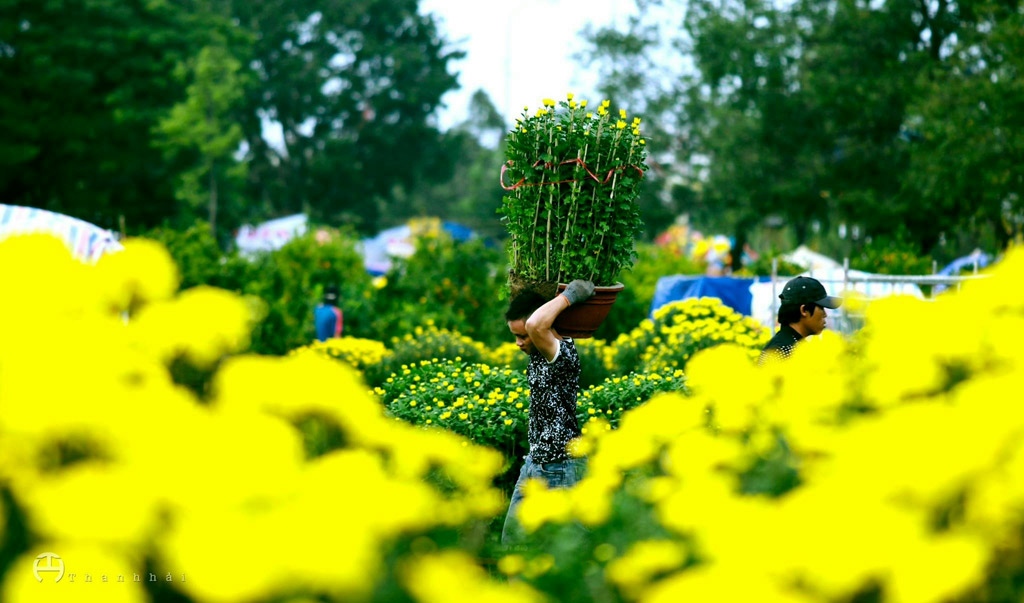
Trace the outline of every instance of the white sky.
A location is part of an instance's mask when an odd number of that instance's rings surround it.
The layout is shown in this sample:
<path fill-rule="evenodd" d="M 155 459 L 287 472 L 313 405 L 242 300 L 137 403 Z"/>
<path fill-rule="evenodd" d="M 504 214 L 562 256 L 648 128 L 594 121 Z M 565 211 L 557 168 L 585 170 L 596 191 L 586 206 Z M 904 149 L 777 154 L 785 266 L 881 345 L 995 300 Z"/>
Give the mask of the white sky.
<path fill-rule="evenodd" d="M 539 107 L 543 98 L 563 99 L 570 91 L 580 99 L 594 97 L 598 79 L 573 57 L 586 46 L 579 34 L 589 22 L 596 29 L 624 21 L 637 10 L 633 0 L 447 0 L 420 0 L 420 13 L 435 15 L 440 32 L 455 47 L 468 53 L 464 59 L 450 63 L 450 69 L 458 73 L 460 89 L 445 94 L 438 117 L 440 128 L 446 129 L 466 118 L 470 96 L 478 89 L 484 89 L 509 124 L 525 106 Z"/>

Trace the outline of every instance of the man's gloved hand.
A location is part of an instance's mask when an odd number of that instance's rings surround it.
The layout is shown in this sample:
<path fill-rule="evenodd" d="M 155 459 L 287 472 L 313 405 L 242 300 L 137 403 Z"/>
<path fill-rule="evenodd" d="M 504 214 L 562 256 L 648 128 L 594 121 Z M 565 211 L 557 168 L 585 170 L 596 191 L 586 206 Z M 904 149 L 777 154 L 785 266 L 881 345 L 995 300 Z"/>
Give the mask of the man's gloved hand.
<path fill-rule="evenodd" d="M 572 304 L 586 300 L 594 294 L 595 286 L 591 281 L 578 279 L 572 281 L 561 294 Z"/>

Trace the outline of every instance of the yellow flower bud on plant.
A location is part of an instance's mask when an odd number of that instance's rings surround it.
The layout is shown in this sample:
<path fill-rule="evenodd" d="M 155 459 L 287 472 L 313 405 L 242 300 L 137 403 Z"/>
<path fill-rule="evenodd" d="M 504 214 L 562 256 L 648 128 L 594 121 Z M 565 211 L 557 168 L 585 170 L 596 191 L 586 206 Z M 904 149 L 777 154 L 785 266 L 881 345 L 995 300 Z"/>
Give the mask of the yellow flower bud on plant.
<path fill-rule="evenodd" d="M 505 556 L 498 561 L 498 569 L 503 573 L 510 576 L 518 574 L 523 571 L 526 565 L 524 558 L 520 555 L 515 554 Z"/>

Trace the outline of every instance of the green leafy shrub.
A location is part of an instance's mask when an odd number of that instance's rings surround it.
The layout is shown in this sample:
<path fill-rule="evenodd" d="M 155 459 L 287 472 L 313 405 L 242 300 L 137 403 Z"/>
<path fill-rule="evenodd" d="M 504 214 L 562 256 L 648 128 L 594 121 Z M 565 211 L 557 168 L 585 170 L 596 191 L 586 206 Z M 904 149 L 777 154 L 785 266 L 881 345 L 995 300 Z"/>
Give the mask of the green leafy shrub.
<path fill-rule="evenodd" d="M 346 233 L 326 228 L 327 241 L 318 241 L 312 233 L 294 239 L 277 251 L 261 254 L 250 260 L 232 252 L 221 252 L 206 223 L 198 222 L 184 231 L 161 228 L 149 232 L 147 236 L 165 244 L 182 274 L 182 288 L 209 285 L 256 297 L 263 302 L 263 317 L 253 332 L 251 349 L 258 353 L 281 354 L 314 341 L 313 309 L 320 300 L 325 287 L 332 284 L 339 285 L 339 305 L 344 313 L 344 334 L 362 336 L 370 334 L 375 289 L 355 247 L 355 239 Z"/>
<path fill-rule="evenodd" d="M 338 304 L 343 312 L 344 327 L 343 335 L 365 336 L 371 333 L 375 290 L 372 286 L 370 275 L 366 272 L 361 255 L 356 251 L 354 238 L 334 230 L 326 241 L 319 241 L 312 233 L 294 239 L 277 251 L 257 256 L 252 263 L 251 272 L 252 278 L 245 284 L 243 292 L 262 298 L 267 307 L 267 315 L 254 331 L 252 349 L 258 353 L 281 354 L 312 342 L 316 336 L 311 313 L 328 285 L 336 284 L 340 290 Z"/>
<path fill-rule="evenodd" d="M 455 242 L 445 233 L 417 237 L 415 253 L 410 257 L 396 260 L 387 277 L 387 285 L 380 291 L 373 326 L 374 333 L 383 340 L 413 332 L 415 328 L 431 322 L 438 327 L 459 332 L 491 346 L 508 340 L 508 331 L 503 319 L 506 304 L 502 298 L 505 271 L 500 250 L 488 248 L 482 241 Z"/>
<path fill-rule="evenodd" d="M 424 360 L 399 366 L 397 371 L 374 390 L 392 415 L 415 424 L 440 426 L 502 452 L 509 461 L 527 451 L 528 399 L 528 387 L 525 372 L 459 360 L 442 360 Z"/>
<path fill-rule="evenodd" d="M 198 221 L 184 230 L 161 227 L 147 232 L 142 236 L 160 242 L 165 246 L 178 267 L 181 277 L 181 288 L 185 289 L 201 285 L 207 285 L 238 292 L 242 292 L 249 279 L 253 277 L 251 264 L 234 253 L 224 253 L 218 245 L 207 222 Z"/>
<path fill-rule="evenodd" d="M 392 373 L 399 373 L 404 365 L 416 365 L 423 361 L 456 360 L 473 364 L 489 362 L 491 351 L 481 343 L 457 332 L 438 327 L 432 323 L 432 319 L 427 319 L 425 326 L 416 326 L 408 333 L 400 337 L 392 337 L 389 343 L 389 353 L 379 364 L 366 367 L 366 380 L 372 386 L 378 385 Z"/>
<path fill-rule="evenodd" d="M 653 320 L 647 318 L 629 333 L 621 336 L 614 342 L 614 355 L 610 359 L 611 366 L 620 371 L 650 371 L 667 367 L 683 369 L 688 361 L 697 351 L 725 343 L 733 343 L 744 347 L 754 359 L 770 338 L 770 333 L 752 318 L 741 315 L 725 305 L 718 298 L 692 298 L 662 306 L 655 312 Z"/>
<path fill-rule="evenodd" d="M 613 374 L 609 367 L 609 358 L 615 351 L 602 339 L 576 339 L 574 342 L 581 362 L 580 388 L 586 388 L 600 383 Z"/>
<path fill-rule="evenodd" d="M 606 101 L 590 109 L 570 98 L 560 103 L 548 99 L 534 116 L 524 113 L 506 139 L 507 178 L 510 185 L 501 210 L 511 238 L 510 266 L 517 279 L 537 283 L 567 282 L 577 278 L 587 279 L 600 286 L 613 285 L 622 269 L 632 265 L 634 258 L 634 239 L 642 228 L 637 201 L 645 169 L 646 145 L 640 134 L 638 117 L 627 125 L 625 110 L 613 116 Z"/>
<path fill-rule="evenodd" d="M 703 263 L 695 260 L 678 249 L 646 243 L 638 243 L 636 247 L 637 259 L 631 269 L 623 271 L 619 278 L 626 287 L 619 294 L 608 316 L 596 332 L 595 337 L 611 341 L 623 333 L 627 333 L 648 316 L 658 280 L 663 276 L 695 274 L 703 274 L 705 270 Z"/>
<path fill-rule="evenodd" d="M 291 351 L 288 355 L 295 355 L 309 353 L 317 354 L 340 360 L 359 371 L 363 372 L 379 365 L 387 359 L 392 353 L 380 342 L 368 339 L 352 337 L 342 337 L 314 343 Z"/>
<path fill-rule="evenodd" d="M 932 270 L 932 259 L 929 255 L 922 253 L 918 245 L 907 240 L 902 236 L 898 235 L 892 238 L 886 237 L 876 238 L 862 248 L 858 254 L 853 255 L 850 259 L 850 268 L 878 274 L 901 275 L 919 275 L 930 274 Z"/>
<path fill-rule="evenodd" d="M 503 453 L 507 461 L 506 470 L 512 467 L 516 459 L 528 451 L 529 388 L 525 371 L 449 359 L 445 360 L 425 360 L 400 366 L 397 371 L 386 378 L 374 391 L 392 415 L 415 424 L 443 427 Z M 678 369 L 665 368 L 651 373 L 632 373 L 626 376 L 609 378 L 580 392 L 577 399 L 577 417 L 581 428 L 600 417 L 615 427 L 623 413 L 645 402 L 658 392 L 685 391 L 685 379 Z"/>
<path fill-rule="evenodd" d="M 610 377 L 596 385 L 592 385 L 580 393 L 578 402 L 580 409 L 579 415 L 581 427 L 602 418 L 613 428 L 617 427 L 623 413 L 644 403 L 657 393 L 675 391 L 686 393 L 685 377 L 681 370 L 662 366 L 660 369 L 649 372 L 632 372 L 622 376 Z"/>

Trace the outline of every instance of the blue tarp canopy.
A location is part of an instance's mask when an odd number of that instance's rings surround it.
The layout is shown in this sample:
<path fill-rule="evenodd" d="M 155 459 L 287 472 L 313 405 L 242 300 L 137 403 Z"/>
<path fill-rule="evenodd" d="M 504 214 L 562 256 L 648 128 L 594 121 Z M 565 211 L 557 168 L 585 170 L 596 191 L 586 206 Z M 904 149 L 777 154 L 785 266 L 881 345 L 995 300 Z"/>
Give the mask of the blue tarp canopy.
<path fill-rule="evenodd" d="M 674 275 L 660 278 L 657 283 L 650 311 L 652 315 L 658 308 L 669 303 L 690 298 L 709 297 L 719 298 L 727 306 L 744 315 L 751 316 L 753 296 L 750 288 L 753 283 L 770 281 L 769 277 L 749 278 L 723 277 L 709 277 L 698 275 Z"/>
<path fill-rule="evenodd" d="M 987 267 L 992 261 L 992 257 L 984 252 L 976 251 L 969 255 L 956 259 L 941 270 L 938 274 L 945 276 L 955 275 L 959 274 L 961 270 L 973 266 L 976 262 L 979 269 Z"/>
<path fill-rule="evenodd" d="M 476 237 L 476 233 L 470 228 L 464 225 L 454 222 L 446 221 L 442 223 L 442 227 L 455 241 L 462 242 L 467 241 Z"/>
<path fill-rule="evenodd" d="M 979 269 L 985 268 L 992 263 L 993 257 L 979 250 L 976 250 L 970 254 L 959 258 L 953 261 L 937 273 L 943 276 L 953 276 L 957 275 L 964 269 L 971 267 L 976 263 Z M 949 287 L 946 285 L 937 285 L 934 291 L 936 294 L 943 291 Z"/>

